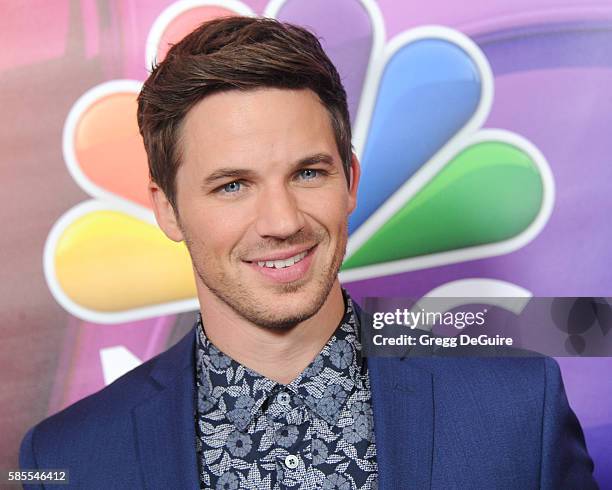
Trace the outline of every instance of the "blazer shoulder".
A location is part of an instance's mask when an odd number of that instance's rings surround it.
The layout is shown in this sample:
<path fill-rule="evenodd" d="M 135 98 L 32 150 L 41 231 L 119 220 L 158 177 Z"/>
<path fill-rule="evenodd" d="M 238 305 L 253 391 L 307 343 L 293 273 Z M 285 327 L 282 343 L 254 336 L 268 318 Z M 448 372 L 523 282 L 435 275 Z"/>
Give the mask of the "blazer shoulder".
<path fill-rule="evenodd" d="M 405 359 L 397 364 L 408 364 L 413 372 L 415 369 L 432 375 L 434 389 L 438 397 L 451 401 L 455 399 L 467 404 L 473 399 L 478 399 L 490 406 L 496 405 L 497 412 L 514 413 L 523 413 L 532 420 L 541 417 L 545 401 L 552 401 L 549 392 L 553 389 L 562 387 L 561 376 L 557 362 L 552 358 L 544 356 L 528 356 L 526 357 L 429 357 Z M 393 369 L 392 372 L 402 372 L 406 369 Z M 553 404 L 550 409 L 555 410 L 556 406 Z"/>
<path fill-rule="evenodd" d="M 559 368 L 555 359 L 538 353 L 509 347 L 503 349 L 487 350 L 453 349 L 453 354 L 408 356 L 402 360 L 407 361 L 416 367 L 426 370 L 443 378 L 448 377 L 469 375 L 477 378 L 486 377 L 491 374 L 498 376 L 507 374 L 518 381 L 524 383 L 533 383 L 541 385 L 545 384 L 547 371 L 559 373 Z"/>
<path fill-rule="evenodd" d="M 99 391 L 88 396 L 40 422 L 27 432 L 22 441 L 20 451 L 20 464 L 24 467 L 37 467 L 37 456 L 41 454 L 51 454 L 61 448 L 56 441 L 62 441 L 61 450 L 65 448 L 65 441 L 92 440 L 104 433 L 110 436 L 130 429 L 133 409 L 163 389 L 165 383 L 171 382 L 173 378 L 182 374 L 193 361 L 189 356 L 195 335 L 190 331 L 185 337 L 172 347 L 138 366 Z"/>

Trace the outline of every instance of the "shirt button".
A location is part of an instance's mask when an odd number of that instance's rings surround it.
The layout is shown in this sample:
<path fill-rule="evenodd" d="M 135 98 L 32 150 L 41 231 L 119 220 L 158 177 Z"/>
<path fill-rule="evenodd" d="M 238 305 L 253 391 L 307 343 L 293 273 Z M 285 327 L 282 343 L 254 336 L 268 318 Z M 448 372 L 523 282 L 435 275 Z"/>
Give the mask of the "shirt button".
<path fill-rule="evenodd" d="M 286 466 L 290 469 L 294 469 L 298 467 L 299 463 L 299 459 L 297 456 L 293 455 L 287 455 L 284 461 Z"/>
<path fill-rule="evenodd" d="M 277 397 L 277 401 L 282 405 L 285 406 L 289 406 L 291 398 L 289 394 L 284 392 L 280 392 Z"/>

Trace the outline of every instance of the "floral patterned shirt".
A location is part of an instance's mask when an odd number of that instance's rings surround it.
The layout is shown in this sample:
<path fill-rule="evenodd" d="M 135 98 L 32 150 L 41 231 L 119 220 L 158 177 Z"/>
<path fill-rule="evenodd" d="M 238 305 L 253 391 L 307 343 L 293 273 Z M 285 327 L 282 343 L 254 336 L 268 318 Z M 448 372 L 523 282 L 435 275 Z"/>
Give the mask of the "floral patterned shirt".
<path fill-rule="evenodd" d="M 197 323 L 196 362 L 197 403 L 196 408 L 196 445 L 201 489 L 319 489 L 364 490 L 377 488 L 377 470 L 370 388 L 367 365 L 362 359 L 358 319 L 351 299 L 343 288 L 345 314 L 331 338 L 307 368 L 287 385 L 276 382 L 242 365 L 216 348 L 206 337 L 200 318 Z"/>

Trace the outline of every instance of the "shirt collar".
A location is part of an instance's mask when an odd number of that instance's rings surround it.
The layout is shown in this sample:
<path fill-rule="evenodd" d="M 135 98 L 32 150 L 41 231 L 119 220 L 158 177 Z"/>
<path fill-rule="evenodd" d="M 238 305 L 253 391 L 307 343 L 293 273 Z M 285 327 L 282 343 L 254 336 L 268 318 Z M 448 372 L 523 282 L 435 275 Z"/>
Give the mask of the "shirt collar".
<path fill-rule="evenodd" d="M 222 352 L 207 339 L 200 314 L 196 325 L 197 331 L 196 354 L 196 376 L 198 392 L 198 412 L 207 412 L 217 405 L 224 410 L 228 419 L 232 421 L 238 429 L 244 431 L 269 397 L 284 389 L 295 395 L 298 403 L 304 403 L 319 416 L 333 424 L 337 421 L 343 405 L 354 388 L 363 386 L 365 376 L 359 332 L 359 319 L 355 311 L 352 299 L 342 287 L 345 308 L 344 314 L 334 333 L 323 348 L 310 364 L 291 382 L 285 386 L 258 373 L 243 365 Z"/>

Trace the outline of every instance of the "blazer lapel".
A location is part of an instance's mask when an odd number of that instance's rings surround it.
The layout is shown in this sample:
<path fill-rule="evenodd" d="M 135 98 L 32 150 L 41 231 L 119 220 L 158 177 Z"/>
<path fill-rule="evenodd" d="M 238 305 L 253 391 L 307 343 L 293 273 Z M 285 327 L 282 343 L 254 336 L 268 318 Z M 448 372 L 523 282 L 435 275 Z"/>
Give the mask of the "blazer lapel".
<path fill-rule="evenodd" d="M 155 386 L 155 394 L 133 409 L 132 414 L 136 431 L 136 442 L 141 465 L 142 477 L 146 488 L 172 488 L 199 489 L 199 481 L 195 442 L 195 409 L 194 352 L 195 332 L 193 329 L 184 339 L 158 359 L 151 371 L 151 381 Z"/>
<path fill-rule="evenodd" d="M 377 456 L 379 483 L 379 489 L 429 489 L 431 486 L 434 428 L 433 375 L 413 365 L 411 359 L 371 357 L 367 359 L 369 371 L 374 417 L 374 428 Z"/>

